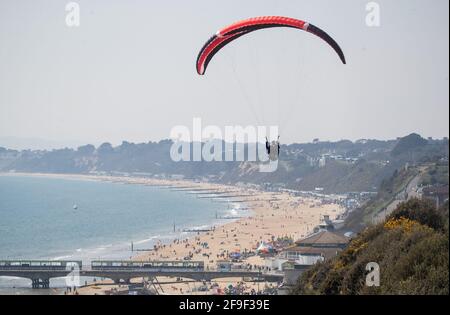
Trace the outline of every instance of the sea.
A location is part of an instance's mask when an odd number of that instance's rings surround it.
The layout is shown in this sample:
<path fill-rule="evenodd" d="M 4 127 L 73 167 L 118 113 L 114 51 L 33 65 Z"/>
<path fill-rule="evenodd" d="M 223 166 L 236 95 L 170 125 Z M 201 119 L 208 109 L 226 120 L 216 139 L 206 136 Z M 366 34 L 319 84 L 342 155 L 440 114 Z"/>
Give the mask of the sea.
<path fill-rule="evenodd" d="M 152 249 L 157 242 L 167 243 L 174 240 L 192 236 L 192 232 L 183 232 L 187 230 L 206 229 L 229 222 L 218 218 L 229 216 L 248 216 L 249 210 L 234 204 L 201 198 L 186 191 L 175 191 L 167 188 L 136 184 L 68 178 L 1 174 L 0 179 L 0 260 L 82 260 L 85 266 L 92 260 L 99 259 L 115 260 L 128 259 L 143 252 L 131 251 L 132 245 L 134 250 Z M 8 277 L 0 277 L 0 294 L 33 294 L 41 290 L 31 290 L 31 280 Z M 50 284 L 53 291 L 45 293 L 59 293 L 58 288 L 65 288 L 65 279 L 52 279 Z"/>

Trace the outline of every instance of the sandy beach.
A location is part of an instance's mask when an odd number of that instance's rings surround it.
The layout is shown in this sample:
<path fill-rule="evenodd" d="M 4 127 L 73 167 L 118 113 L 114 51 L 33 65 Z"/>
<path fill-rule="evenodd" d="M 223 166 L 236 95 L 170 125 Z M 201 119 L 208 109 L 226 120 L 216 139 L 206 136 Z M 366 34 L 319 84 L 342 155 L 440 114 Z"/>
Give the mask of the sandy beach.
<path fill-rule="evenodd" d="M 105 181 L 166 187 L 199 190 L 207 189 L 220 193 L 231 192 L 235 195 L 241 195 L 242 205 L 249 208 L 252 212 L 250 216 L 219 226 L 215 226 L 212 231 L 195 233 L 191 237 L 184 239 L 178 239 L 168 243 L 159 242 L 151 252 L 143 252 L 132 258 L 136 260 L 182 260 L 187 257 L 194 261 L 204 261 L 205 267 L 212 270 L 216 268 L 218 260 L 228 260 L 228 254 L 234 252 L 254 252 L 261 241 L 270 242 L 278 238 L 286 237 L 296 240 L 303 238 L 312 232 L 313 228 L 319 224 L 323 215 L 329 215 L 333 220 L 345 210 L 337 204 L 323 204 L 319 198 L 307 198 L 294 196 L 287 192 L 266 192 L 253 188 L 222 185 L 213 183 L 202 183 L 184 180 L 173 180 L 138 177 L 107 176 L 93 175 L 41 174 L 18 174 L 16 175 L 40 176 L 70 179 Z M 167 294 L 211 294 L 210 289 L 198 293 L 197 289 L 203 284 L 194 282 L 180 283 L 174 283 L 175 279 L 168 279 L 160 278 L 159 292 Z M 105 285 L 111 281 L 106 280 L 101 282 L 78 288 L 78 294 L 104 294 L 106 290 L 119 287 L 115 285 Z M 243 260 L 241 264 L 255 268 L 264 268 L 264 260 L 256 254 Z M 242 279 L 219 279 L 216 283 L 219 288 L 242 281 Z M 254 283 L 245 283 L 246 290 L 260 288 L 266 284 Z"/>

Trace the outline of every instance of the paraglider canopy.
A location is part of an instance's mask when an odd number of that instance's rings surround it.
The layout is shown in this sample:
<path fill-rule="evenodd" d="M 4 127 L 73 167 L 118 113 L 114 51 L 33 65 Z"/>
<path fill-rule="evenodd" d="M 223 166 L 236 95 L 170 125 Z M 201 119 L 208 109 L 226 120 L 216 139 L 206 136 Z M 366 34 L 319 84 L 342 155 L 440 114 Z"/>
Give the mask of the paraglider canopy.
<path fill-rule="evenodd" d="M 217 53 L 225 46 L 236 39 L 251 32 L 267 28 L 282 27 L 287 27 L 302 30 L 314 34 L 329 44 L 338 55 L 343 64 L 346 64 L 345 56 L 341 49 L 334 39 L 321 29 L 307 22 L 288 17 L 272 16 L 263 16 L 242 20 L 220 30 L 207 41 L 199 52 L 196 64 L 197 73 L 200 75 L 204 75 L 208 65 L 216 53 Z"/>

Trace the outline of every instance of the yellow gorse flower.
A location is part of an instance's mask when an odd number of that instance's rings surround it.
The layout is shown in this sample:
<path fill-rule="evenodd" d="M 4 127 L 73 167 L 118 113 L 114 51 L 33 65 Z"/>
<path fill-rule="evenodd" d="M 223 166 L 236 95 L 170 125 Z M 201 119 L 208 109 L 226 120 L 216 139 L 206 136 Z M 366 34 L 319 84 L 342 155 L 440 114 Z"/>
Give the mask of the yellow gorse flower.
<path fill-rule="evenodd" d="M 389 220 L 384 224 L 384 228 L 391 230 L 396 229 L 400 229 L 406 232 L 410 232 L 414 227 L 419 225 L 418 222 L 404 217 L 401 217 L 397 219 L 391 219 Z"/>

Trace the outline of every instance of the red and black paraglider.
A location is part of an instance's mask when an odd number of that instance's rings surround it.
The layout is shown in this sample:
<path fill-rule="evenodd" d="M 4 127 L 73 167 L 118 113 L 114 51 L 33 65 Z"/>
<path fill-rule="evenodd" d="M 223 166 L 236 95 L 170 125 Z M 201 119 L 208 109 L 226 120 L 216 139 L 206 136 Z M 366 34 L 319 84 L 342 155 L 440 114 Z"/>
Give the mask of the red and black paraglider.
<path fill-rule="evenodd" d="M 326 42 L 336 52 L 343 64 L 347 63 L 343 51 L 334 39 L 324 31 L 310 23 L 293 18 L 277 16 L 263 16 L 246 19 L 239 21 L 216 32 L 203 46 L 198 55 L 196 63 L 196 70 L 199 75 L 204 75 L 209 64 L 214 56 L 223 48 L 233 41 L 245 35 L 255 31 L 271 28 L 291 28 L 305 31 L 314 35 Z M 278 134 L 278 140 L 270 143 L 266 136 L 266 151 L 270 157 L 272 152 L 275 152 L 273 159 L 277 159 L 280 151 L 279 138 Z M 237 81 L 243 91 L 246 100 L 251 106 L 250 98 L 242 86 L 241 82 L 238 78 Z M 235 70 L 233 66 L 233 71 L 237 78 Z M 291 100 L 291 104 L 297 100 Z M 258 119 L 258 116 L 255 110 L 255 115 Z M 277 108 L 282 106 L 271 106 Z M 289 112 L 289 118 L 292 116 Z M 270 83 L 265 86 L 269 87 Z M 264 101 L 264 98 L 259 99 Z"/>
<path fill-rule="evenodd" d="M 226 45 L 242 36 L 257 30 L 278 27 L 285 27 L 299 29 L 314 34 L 326 42 L 335 50 L 343 64 L 346 64 L 345 56 L 336 41 L 324 31 L 310 23 L 300 20 L 288 17 L 272 16 L 265 16 L 263 17 L 258 17 L 242 20 L 220 30 L 207 41 L 200 51 L 197 59 L 196 68 L 199 75 L 204 75 L 208 65 L 214 56 L 216 54 Z"/>

